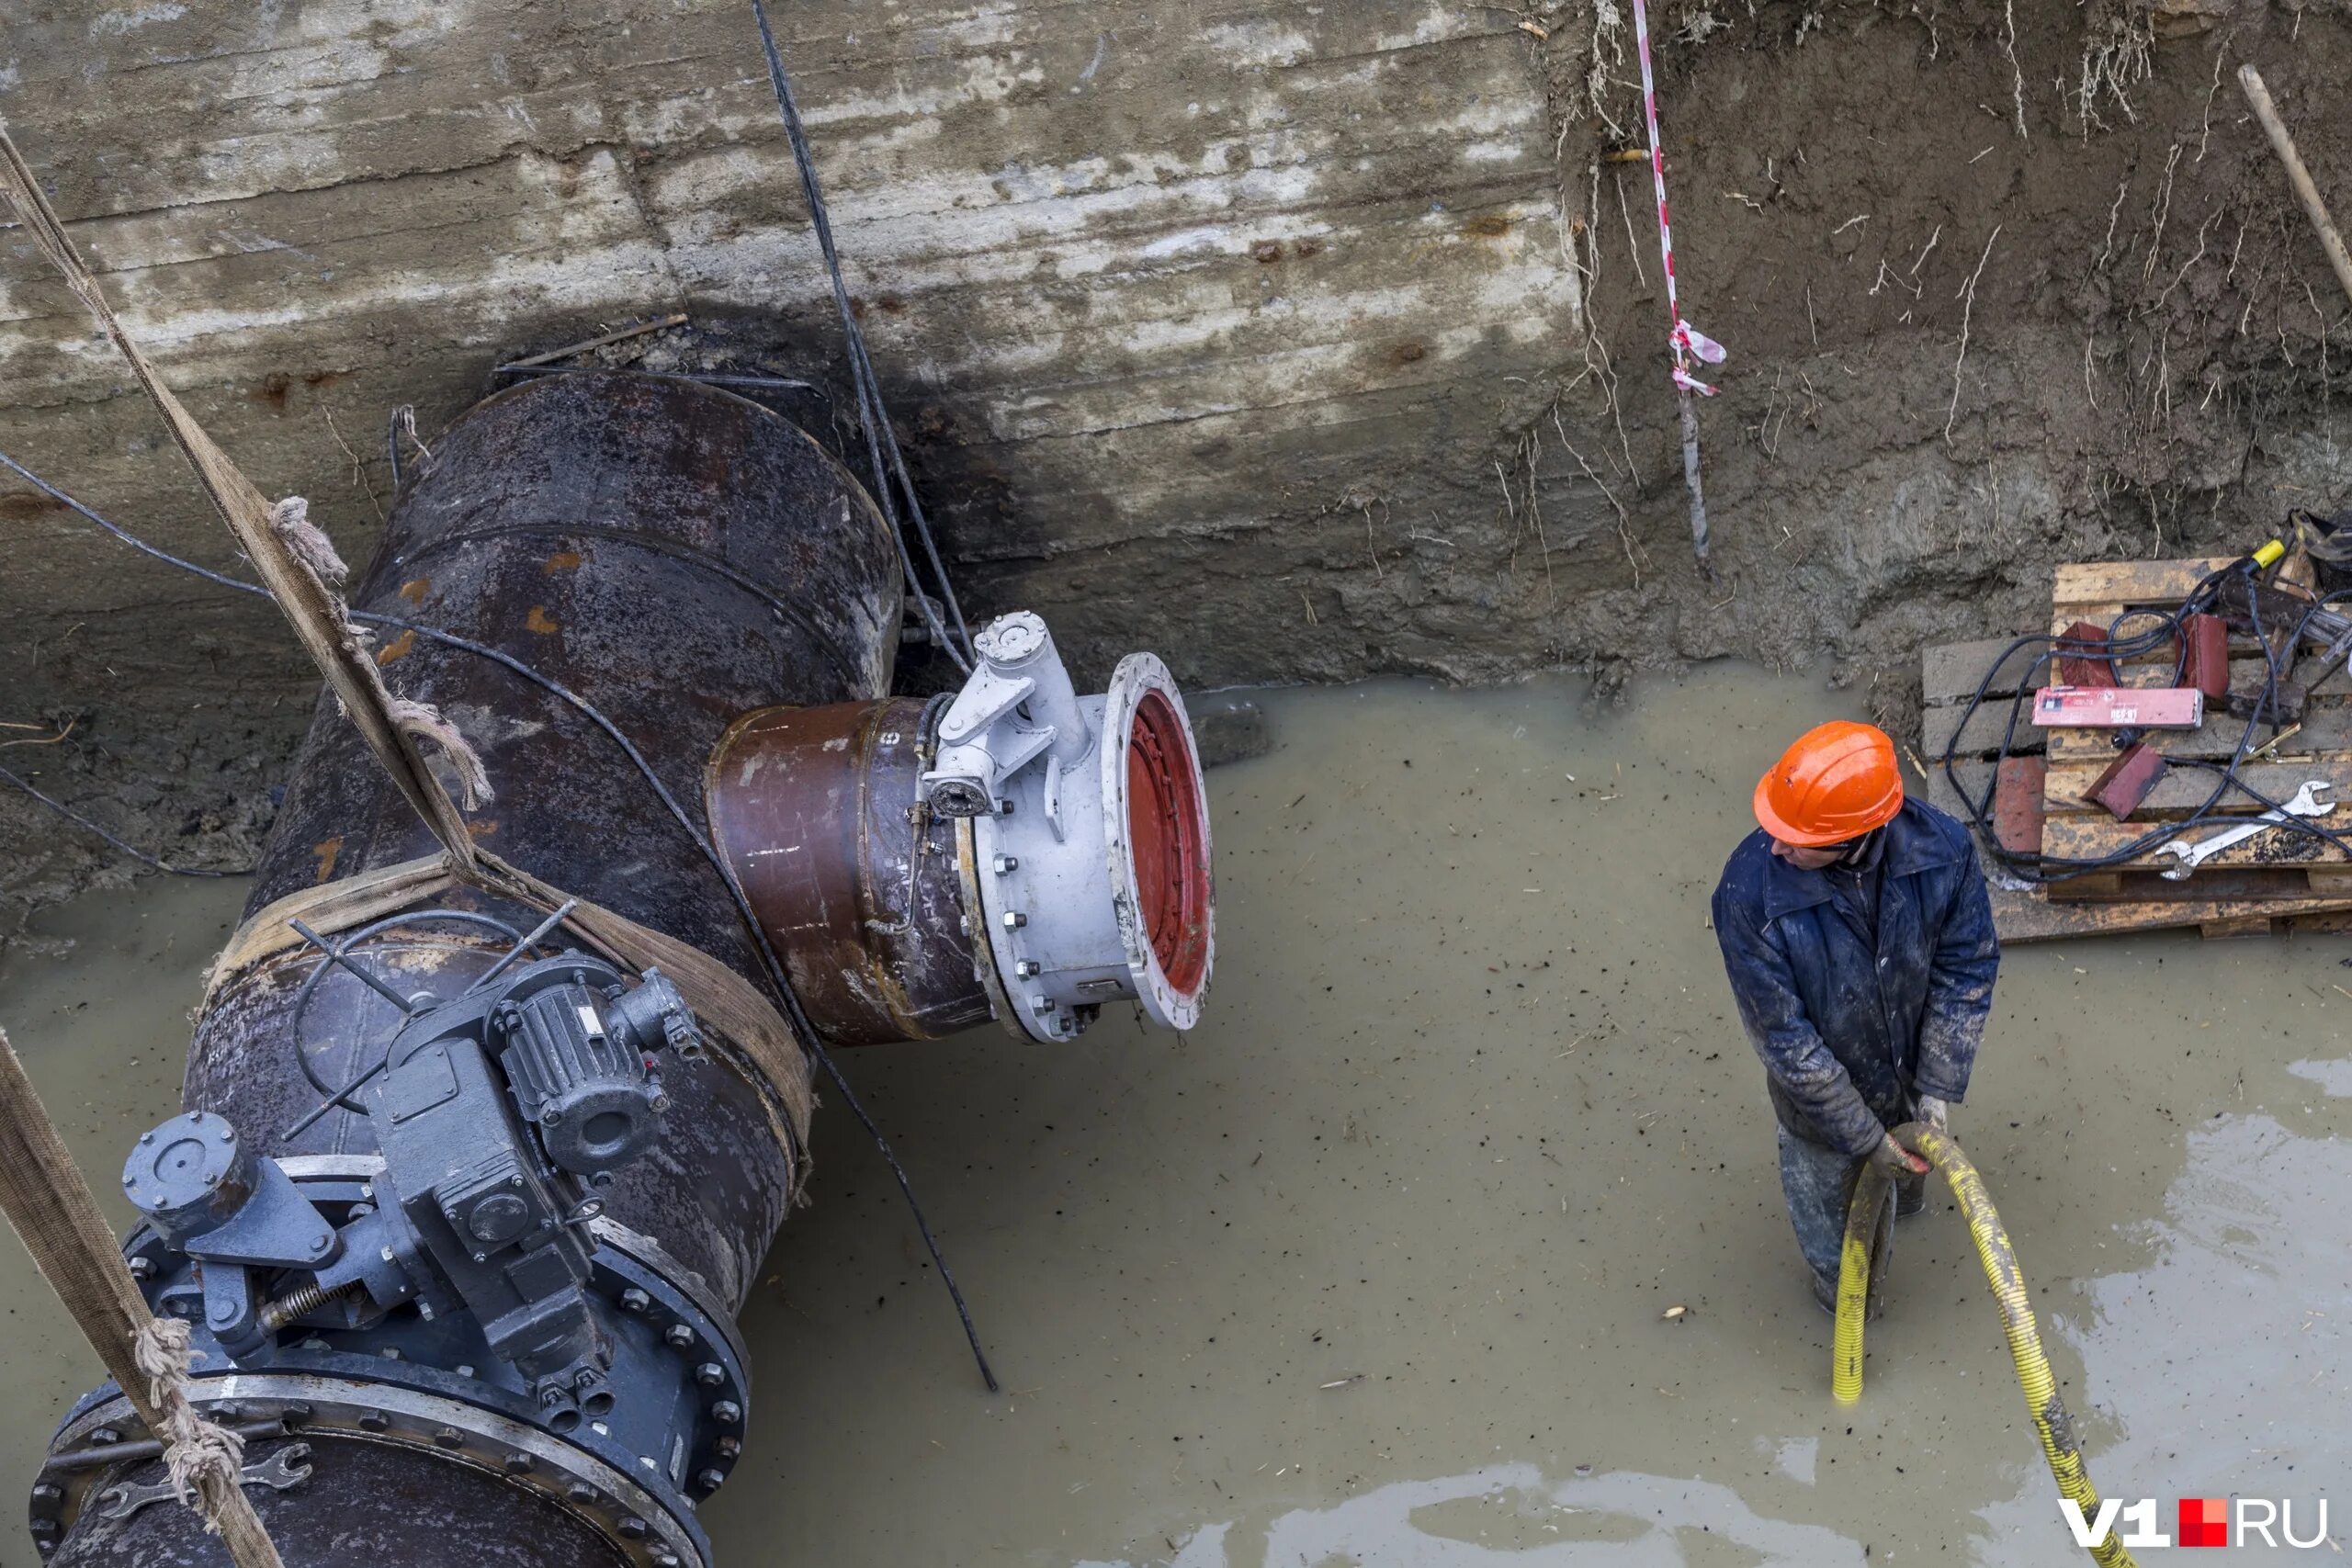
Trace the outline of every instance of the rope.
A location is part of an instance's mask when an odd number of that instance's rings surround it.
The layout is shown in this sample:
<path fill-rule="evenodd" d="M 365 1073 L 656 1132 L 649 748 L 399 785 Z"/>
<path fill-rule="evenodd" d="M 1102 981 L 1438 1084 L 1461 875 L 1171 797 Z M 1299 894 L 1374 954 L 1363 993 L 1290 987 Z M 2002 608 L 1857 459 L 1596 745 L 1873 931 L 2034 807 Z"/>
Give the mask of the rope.
<path fill-rule="evenodd" d="M 188 1401 L 189 1331 L 186 1322 L 154 1319 L 132 1280 L 94 1196 L 55 1128 L 4 1030 L 0 1030 L 0 1206 L 41 1273 L 164 1451 L 165 1462 L 181 1499 L 201 1511 L 209 1531 L 221 1535 L 236 1568 L 283 1568 L 282 1562 L 241 1485 L 242 1438 L 198 1415 Z"/>
<path fill-rule="evenodd" d="M 1664 173 L 1664 163 L 1645 0 L 1633 2 L 1666 295 L 1670 319 L 1671 378 L 1677 392 L 1687 490 L 1690 495 L 1694 555 L 1703 575 L 1713 581 L 1700 463 L 1698 422 L 1692 394 L 1713 397 L 1718 389 L 1695 378 L 1690 369 L 1691 357 L 1709 364 L 1722 363 L 1726 352 L 1683 319 L 1679 307 Z"/>

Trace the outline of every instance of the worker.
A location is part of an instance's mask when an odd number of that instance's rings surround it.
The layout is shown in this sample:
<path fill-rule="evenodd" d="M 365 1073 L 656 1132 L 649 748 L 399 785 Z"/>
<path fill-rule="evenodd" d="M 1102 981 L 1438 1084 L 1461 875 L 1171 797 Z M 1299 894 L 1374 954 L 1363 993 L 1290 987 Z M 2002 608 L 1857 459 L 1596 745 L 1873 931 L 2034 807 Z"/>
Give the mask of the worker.
<path fill-rule="evenodd" d="M 1891 739 L 1868 724 L 1836 720 L 1802 735 L 1759 781 L 1752 799 L 1758 828 L 1732 852 L 1713 899 L 1713 923 L 1743 1024 L 1767 1071 L 1785 1201 L 1817 1303 L 1833 1312 L 1848 1203 L 1865 1160 L 1897 1179 L 1896 1214 L 1924 1207 L 1926 1162 L 1895 1145 L 1887 1129 L 1916 1119 L 1941 1128 L 1967 1089 L 1992 998 L 1999 957 L 1985 890 L 1969 830 L 1951 815 L 1905 795 Z"/>

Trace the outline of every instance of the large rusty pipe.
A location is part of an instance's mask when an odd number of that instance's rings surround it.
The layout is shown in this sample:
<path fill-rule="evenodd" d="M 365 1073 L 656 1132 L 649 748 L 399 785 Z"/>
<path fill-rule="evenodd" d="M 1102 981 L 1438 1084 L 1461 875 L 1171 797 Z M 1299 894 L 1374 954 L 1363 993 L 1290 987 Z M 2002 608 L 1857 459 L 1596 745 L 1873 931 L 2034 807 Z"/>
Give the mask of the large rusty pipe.
<path fill-rule="evenodd" d="M 774 705 L 873 704 L 888 695 L 902 605 L 894 542 L 855 480 L 804 433 L 754 403 L 684 381 L 609 373 L 547 378 L 493 396 L 458 420 L 399 500 L 354 604 L 428 624 L 510 653 L 599 708 L 638 748 L 677 800 L 696 802 L 712 747 L 740 715 Z M 237 1421 L 288 1419 L 316 1472 L 297 1487 L 252 1492 L 289 1563 L 559 1564 L 695 1562 L 707 1552 L 691 1514 L 740 1450 L 741 1356 L 730 1325 L 786 1207 L 792 1156 L 748 1078 L 712 1062 L 668 1078 L 672 1110 L 660 1156 L 630 1166 L 605 1196 L 599 1280 L 627 1308 L 622 1350 L 657 1391 L 624 1400 L 612 1417 L 556 1439 L 488 1375 L 454 1322 L 420 1326 L 397 1347 L 317 1334 L 246 1366 L 199 1365 L 198 1401 Z M 754 950 L 724 884 L 608 737 L 575 709 L 494 663 L 402 633 L 376 655 L 396 691 L 440 706 L 481 751 L 498 796 L 468 818 L 476 840 L 548 881 L 701 949 L 763 986 Z M 322 959 L 298 949 L 245 970 L 208 998 L 189 1050 L 184 1102 L 223 1114 L 337 1214 L 365 1213 L 377 1146 L 367 1116 L 332 1111 L 291 1140 L 281 1137 L 322 1101 L 311 1080 L 345 1084 L 384 1051 L 399 1010 L 341 969 L 321 974 L 298 1024 L 297 1001 Z M 323 696 L 256 878 L 248 915 L 286 894 L 425 855 L 434 845 Z M 153 1461 L 120 1468 L 51 1466 L 33 1493 L 33 1536 L 53 1562 L 142 1567 L 209 1560 L 197 1517 L 175 1504 L 119 1512 L 102 1490 L 153 1479 Z M 504 944 L 479 929 L 443 923 L 390 930 L 356 953 L 397 992 L 453 995 Z M 137 1438 L 117 1395 L 101 1388 L 60 1429 L 60 1452 Z M 435 900 L 527 928 L 537 912 L 467 896 Z"/>

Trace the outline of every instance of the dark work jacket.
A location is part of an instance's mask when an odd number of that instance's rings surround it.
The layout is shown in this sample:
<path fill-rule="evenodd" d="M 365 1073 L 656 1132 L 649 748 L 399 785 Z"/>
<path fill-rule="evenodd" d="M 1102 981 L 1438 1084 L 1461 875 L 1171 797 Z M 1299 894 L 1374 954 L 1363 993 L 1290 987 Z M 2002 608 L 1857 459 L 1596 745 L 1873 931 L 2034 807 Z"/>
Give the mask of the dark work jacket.
<path fill-rule="evenodd" d="M 1854 1156 L 1874 1148 L 1883 1130 L 1911 1116 L 1916 1096 L 1963 1099 L 1991 1001 L 1999 957 L 1986 893 L 1968 829 L 1953 818 L 1920 801 L 1908 800 L 1887 828 L 1874 944 L 1864 927 L 1839 907 L 1827 874 L 1796 868 L 1770 853 L 1770 839 L 1759 829 L 1731 855 L 1713 899 L 1713 920 L 1734 996 L 1751 1043 L 1767 1068 L 1775 1108 L 1792 1132 Z"/>

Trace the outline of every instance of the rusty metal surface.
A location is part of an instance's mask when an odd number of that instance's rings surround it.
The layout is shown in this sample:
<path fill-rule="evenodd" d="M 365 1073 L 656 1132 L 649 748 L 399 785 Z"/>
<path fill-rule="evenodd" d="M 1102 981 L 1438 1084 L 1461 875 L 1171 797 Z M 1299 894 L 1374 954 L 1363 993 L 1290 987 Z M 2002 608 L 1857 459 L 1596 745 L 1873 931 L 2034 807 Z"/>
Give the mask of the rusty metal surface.
<path fill-rule="evenodd" d="M 1996 769 L 1991 815 L 1996 839 L 2003 847 L 2015 853 L 2033 855 L 2041 852 L 2045 812 L 2044 791 L 2047 769 L 2045 759 L 2034 756 L 2005 758 Z"/>
<path fill-rule="evenodd" d="M 900 606 L 896 552 L 877 515 L 846 472 L 801 431 L 753 403 L 689 383 L 612 374 L 547 378 L 489 398 L 450 427 L 396 505 L 382 550 L 352 595 L 355 605 L 412 619 L 509 652 L 596 705 L 635 743 L 692 818 L 709 748 L 738 714 L 772 704 L 876 699 L 888 690 Z M 558 698 L 492 662 L 416 637 L 381 636 L 378 659 L 395 692 L 438 705 L 481 750 L 498 797 L 468 818 L 478 841 L 557 885 L 696 945 L 759 981 L 755 953 L 722 883 L 611 739 Z M 673 1075 L 672 1145 L 626 1173 L 608 1197 L 614 1218 L 660 1241 L 724 1301 L 739 1305 L 785 1209 L 787 1168 L 754 1090 L 716 1064 Z M 299 1070 L 289 1017 L 296 988 L 317 960 L 300 953 L 261 967 L 219 996 L 198 1027 L 186 1076 L 186 1103 L 224 1112 L 274 1153 L 363 1152 L 373 1148 L 364 1120 L 335 1111 L 290 1146 L 277 1138 L 321 1099 Z M 288 892 L 429 852 L 432 842 L 326 699 L 322 700 L 266 853 L 247 912 Z M 319 986 L 302 1032 L 327 1082 L 347 1082 L 389 1036 L 390 1006 L 340 973 Z M 445 993 L 481 963 L 482 932 L 391 932 L 376 958 L 403 987 Z M 455 897 L 528 927 L 530 913 Z"/>
<path fill-rule="evenodd" d="M 2095 623 L 2077 620 L 2060 634 L 2062 643 L 2075 650 L 2062 654 L 2056 660 L 2059 682 L 2071 686 L 2112 687 L 2119 685 L 2111 660 L 2107 654 L 2110 640 L 2106 628 Z"/>
<path fill-rule="evenodd" d="M 250 1486 L 246 1493 L 288 1564 L 396 1564 L 402 1568 L 622 1568 L 625 1560 L 591 1527 L 552 1502 L 458 1461 L 422 1451 L 367 1442 L 310 1439 L 311 1476 L 286 1492 Z M 229 1554 L 184 1506 L 159 1501 L 117 1520 L 88 1510 L 46 1561 L 57 1568 L 228 1568 Z M 164 1474 L 161 1461 L 150 1461 L 113 1472 L 108 1484 L 154 1483 Z M 266 1459 L 277 1443 L 255 1443 L 246 1450 L 248 1462 Z"/>
<path fill-rule="evenodd" d="M 2128 819 L 2169 769 L 2165 755 L 2143 740 L 2134 742 L 2105 768 L 2085 794 L 2084 800 L 2105 808 L 2118 822 Z M 2030 852 L 2040 853 L 2041 837 L 2038 820 Z M 2041 787 L 2039 777 L 2033 784 L 2038 794 Z"/>
<path fill-rule="evenodd" d="M 812 1021 L 831 1042 L 848 1045 L 935 1038 L 989 1021 L 990 1005 L 975 971 L 952 822 L 920 805 L 918 784 L 931 749 L 927 718 L 935 722 L 936 703 L 898 698 L 888 702 L 764 710 L 747 715 L 729 729 L 711 756 L 707 800 L 713 834 L 786 964 Z"/>

